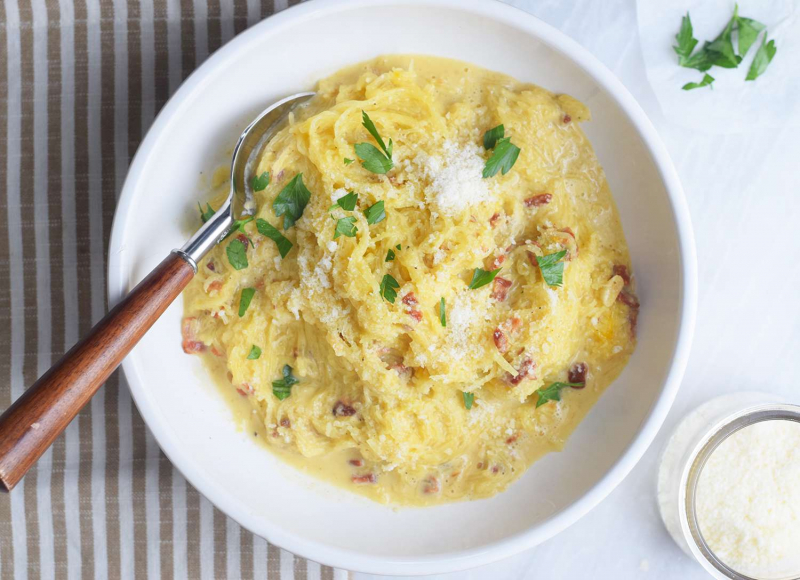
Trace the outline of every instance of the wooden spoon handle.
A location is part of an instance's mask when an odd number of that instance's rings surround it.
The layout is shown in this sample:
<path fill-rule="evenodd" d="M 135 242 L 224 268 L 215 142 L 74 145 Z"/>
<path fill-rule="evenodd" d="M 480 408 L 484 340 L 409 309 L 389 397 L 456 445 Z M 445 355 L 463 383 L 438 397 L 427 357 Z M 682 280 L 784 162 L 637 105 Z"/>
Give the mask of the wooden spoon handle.
<path fill-rule="evenodd" d="M 193 267 L 179 255 L 173 252 L 164 260 L 93 328 L 87 336 L 83 338 L 0 416 L 0 490 L 7 491 L 12 489 L 73 419 L 146 332 L 187 285 L 194 275 Z"/>

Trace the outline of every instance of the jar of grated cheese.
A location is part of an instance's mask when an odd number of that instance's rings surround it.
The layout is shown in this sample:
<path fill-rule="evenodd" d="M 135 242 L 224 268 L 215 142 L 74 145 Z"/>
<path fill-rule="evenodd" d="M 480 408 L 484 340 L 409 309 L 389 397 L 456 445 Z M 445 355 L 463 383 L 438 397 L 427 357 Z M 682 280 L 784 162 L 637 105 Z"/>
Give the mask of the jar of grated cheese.
<path fill-rule="evenodd" d="M 762 393 L 737 393 L 711 400 L 690 413 L 678 426 L 666 445 L 661 459 L 658 476 L 658 502 L 662 518 L 671 536 L 684 551 L 695 558 L 714 578 L 741 580 L 781 580 L 800 579 L 800 406 L 781 404 L 774 396 Z"/>

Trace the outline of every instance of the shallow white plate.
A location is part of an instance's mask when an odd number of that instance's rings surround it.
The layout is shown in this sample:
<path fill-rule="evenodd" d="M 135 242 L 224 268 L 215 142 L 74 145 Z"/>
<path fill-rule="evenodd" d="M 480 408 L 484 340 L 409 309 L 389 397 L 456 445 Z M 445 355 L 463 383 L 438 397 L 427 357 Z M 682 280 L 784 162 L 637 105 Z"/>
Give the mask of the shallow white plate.
<path fill-rule="evenodd" d="M 197 201 L 205 193 L 191 187 L 211 169 L 228 162 L 224 153 L 255 113 L 284 95 L 313 88 L 316 80 L 346 65 L 387 53 L 419 53 L 462 59 L 578 98 L 590 106 L 595 120 L 585 125 L 614 192 L 630 246 L 642 304 L 638 348 L 622 377 L 612 385 L 569 441 L 565 450 L 541 460 L 507 491 L 492 499 L 425 509 L 392 510 L 301 475 L 279 461 L 235 428 L 230 412 L 196 359 L 182 353 L 179 323 L 183 304 L 175 303 L 122 364 L 136 403 L 164 452 L 197 489 L 246 528 L 299 555 L 344 568 L 388 574 L 435 573 L 467 568 L 509 556 L 553 536 L 591 509 L 625 477 L 653 439 L 674 398 L 686 364 L 695 315 L 696 262 L 688 213 L 678 179 L 665 149 L 637 103 L 604 66 L 567 37 L 518 9 L 485 0 L 315 0 L 278 14 L 243 33 L 212 56 L 181 87 L 161 112 L 139 149 L 127 177 L 115 218 L 110 249 L 109 286 L 112 303 L 123 295 L 197 226 Z"/>

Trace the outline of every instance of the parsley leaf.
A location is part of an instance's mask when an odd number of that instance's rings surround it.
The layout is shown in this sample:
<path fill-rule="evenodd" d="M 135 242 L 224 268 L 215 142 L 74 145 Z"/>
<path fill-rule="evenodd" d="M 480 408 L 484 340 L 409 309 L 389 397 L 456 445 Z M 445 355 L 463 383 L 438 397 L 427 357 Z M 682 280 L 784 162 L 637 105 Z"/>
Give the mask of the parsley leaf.
<path fill-rule="evenodd" d="M 243 317 L 249 307 L 253 297 L 256 291 L 254 288 L 244 288 L 241 293 L 241 294 L 238 312 L 239 317 Z"/>
<path fill-rule="evenodd" d="M 442 327 L 447 327 L 446 319 L 445 298 L 441 296 L 439 309 L 440 321 Z"/>
<path fill-rule="evenodd" d="M 386 256 L 385 261 L 386 262 L 394 261 L 395 257 L 395 253 L 393 249 L 389 249 Z"/>
<path fill-rule="evenodd" d="M 536 404 L 536 408 L 541 406 L 550 401 L 561 401 L 561 389 L 568 387 L 581 387 L 585 385 L 582 383 L 554 382 L 547 387 L 543 387 L 535 391 L 539 396 Z"/>
<path fill-rule="evenodd" d="M 288 253 L 291 249 L 293 245 L 291 241 L 283 235 L 280 231 L 265 220 L 258 218 L 256 222 L 257 229 L 260 234 L 273 240 L 276 244 L 282 259 L 285 258 Z"/>
<path fill-rule="evenodd" d="M 387 147 L 378 132 L 374 124 L 366 112 L 362 110 L 362 124 L 374 138 L 387 157 L 391 160 L 393 145 L 391 138 Z"/>
<path fill-rule="evenodd" d="M 688 12 L 682 19 L 681 27 L 679 32 L 675 37 L 677 42 L 677 46 L 672 46 L 679 58 L 679 66 L 686 66 L 686 63 L 698 42 L 693 36 L 693 28 L 690 17 Z"/>
<path fill-rule="evenodd" d="M 760 32 L 766 28 L 764 24 L 749 18 L 743 17 L 737 17 L 738 44 L 738 50 L 740 55 L 744 57 L 756 40 Z"/>
<path fill-rule="evenodd" d="M 498 140 L 504 138 L 504 124 L 499 125 L 486 131 L 483 138 L 483 145 L 486 150 L 489 150 L 494 148 Z"/>
<path fill-rule="evenodd" d="M 738 4 L 735 8 L 733 16 L 719 36 L 710 43 L 704 44 L 703 51 L 712 52 L 712 65 L 719 66 L 725 68 L 736 68 L 741 61 L 743 56 L 736 55 L 732 39 L 732 32 L 738 18 Z"/>
<path fill-rule="evenodd" d="M 343 158 L 345 159 L 343 161 L 345 165 L 349 165 L 353 163 L 355 161 L 352 159 L 348 158 Z"/>
<path fill-rule="evenodd" d="M 282 372 L 283 378 L 272 382 L 273 392 L 274 396 L 280 400 L 283 400 L 290 396 L 291 392 L 291 387 L 300 381 L 292 375 L 292 367 L 288 365 L 284 365 Z"/>
<path fill-rule="evenodd" d="M 364 211 L 368 224 L 373 225 L 383 221 L 386 217 L 384 201 L 381 200 L 377 202 Z"/>
<path fill-rule="evenodd" d="M 393 166 L 392 159 L 388 158 L 377 148 L 374 145 L 366 143 L 359 143 L 354 146 L 355 151 L 357 156 L 363 161 L 362 166 L 370 172 L 378 174 L 384 174 L 391 170 Z"/>
<path fill-rule="evenodd" d="M 336 203 L 331 206 L 328 211 L 330 211 L 338 207 L 344 210 L 349 211 L 353 211 L 355 207 L 357 202 L 358 196 L 359 195 L 352 191 L 347 194 L 337 199 Z"/>
<path fill-rule="evenodd" d="M 306 187 L 303 182 L 302 173 L 298 173 L 281 191 L 273 202 L 273 206 L 276 216 L 284 216 L 284 231 L 293 226 L 297 220 L 301 217 L 310 199 L 311 193 Z"/>
<path fill-rule="evenodd" d="M 215 210 L 207 202 L 206 206 L 206 210 L 203 210 L 202 206 L 201 206 L 198 201 L 198 205 L 202 222 L 205 223 L 215 214 Z"/>
<path fill-rule="evenodd" d="M 745 80 L 749 81 L 754 80 L 759 76 L 764 73 L 777 51 L 774 39 L 767 42 L 765 34 L 761 45 L 756 53 Z"/>
<path fill-rule="evenodd" d="M 396 248 L 399 252 L 401 249 L 401 244 L 397 244 L 396 247 Z"/>
<path fill-rule="evenodd" d="M 510 138 L 498 139 L 492 155 L 486 162 L 483 172 L 483 178 L 493 177 L 501 169 L 504 176 L 513 167 L 520 153 L 520 148 L 510 142 Z"/>
<path fill-rule="evenodd" d="M 707 86 L 711 86 L 715 79 L 710 75 L 706 73 L 700 83 L 694 82 L 690 82 L 686 84 L 681 88 L 684 90 L 691 90 Z"/>
<path fill-rule="evenodd" d="M 342 235 L 349 237 L 355 237 L 357 231 L 356 222 L 356 218 L 352 216 L 349 217 L 341 218 L 337 222 L 333 239 L 335 239 Z"/>
<path fill-rule="evenodd" d="M 227 245 L 226 252 L 230 265 L 236 270 L 241 270 L 248 267 L 248 262 L 246 254 L 246 247 L 242 241 L 238 239 L 234 239 Z"/>
<path fill-rule="evenodd" d="M 230 228 L 223 239 L 226 239 L 232 235 L 237 231 L 246 236 L 249 242 L 252 244 L 252 240 L 248 237 L 244 226 L 254 220 L 252 216 L 246 218 L 242 220 L 234 220 Z"/>
<path fill-rule="evenodd" d="M 474 400 L 474 394 L 470 392 L 462 392 L 465 407 L 468 411 L 472 408 Z"/>
<path fill-rule="evenodd" d="M 251 349 L 247 357 L 248 360 L 255 360 L 259 358 L 261 356 L 262 352 L 261 348 L 255 345 L 252 345 Z"/>
<path fill-rule="evenodd" d="M 268 185 L 270 181 L 270 176 L 269 172 L 264 172 L 259 176 L 254 176 L 251 181 L 251 185 L 253 190 L 257 192 L 264 190 Z"/>
<path fill-rule="evenodd" d="M 380 284 L 380 295 L 393 305 L 397 295 L 396 289 L 400 287 L 398 282 L 390 274 L 385 274 Z"/>
<path fill-rule="evenodd" d="M 550 286 L 560 287 L 563 282 L 564 263 L 560 261 L 566 256 L 566 250 L 540 257 L 537 255 L 536 259 L 541 271 L 544 281 Z"/>
<path fill-rule="evenodd" d="M 476 289 L 488 284 L 493 281 L 496 276 L 501 269 L 501 268 L 491 271 L 486 271 L 480 268 L 476 268 L 473 274 L 473 277 L 469 285 L 469 289 Z"/>

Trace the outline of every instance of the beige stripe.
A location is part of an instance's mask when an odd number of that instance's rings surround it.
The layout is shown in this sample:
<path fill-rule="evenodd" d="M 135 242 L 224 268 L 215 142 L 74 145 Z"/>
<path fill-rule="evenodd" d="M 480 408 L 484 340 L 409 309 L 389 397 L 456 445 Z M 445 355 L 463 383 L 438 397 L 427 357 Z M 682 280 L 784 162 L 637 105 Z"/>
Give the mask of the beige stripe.
<path fill-rule="evenodd" d="M 214 532 L 213 536 L 214 568 L 214 578 L 226 578 L 227 553 L 227 541 L 226 516 L 216 508 L 213 508 L 213 520 Z"/>
<path fill-rule="evenodd" d="M 82 217 L 76 221 L 78 307 L 78 326 L 80 335 L 84 335 L 89 329 L 91 321 L 91 297 L 90 278 L 87 274 L 90 268 L 88 220 L 84 218 L 89 215 L 88 198 L 88 75 L 86 9 L 83 1 L 74 3 L 75 13 L 74 40 L 75 44 L 74 76 L 75 82 L 75 201 L 76 216 Z M 93 416 L 90 408 L 85 408 L 79 415 L 80 462 L 79 467 L 79 503 L 78 507 L 80 518 L 82 577 L 92 577 L 94 573 L 94 550 L 91 502 L 92 498 L 92 424 Z"/>
<path fill-rule="evenodd" d="M 240 560 L 240 576 L 242 580 L 250 580 L 254 578 L 253 564 L 254 550 L 254 535 L 244 529 L 241 529 L 239 540 L 240 544 L 239 548 Z"/>
<path fill-rule="evenodd" d="M 272 544 L 268 544 L 267 555 L 267 578 L 270 580 L 281 580 L 281 560 L 280 549 Z"/>
<path fill-rule="evenodd" d="M 10 304 L 11 290 L 9 244 L 9 232 L 7 219 L 0 219 L 0 285 L 2 292 L 0 296 L 0 349 L 5 353 L 12 353 L 11 342 Z M 11 498 L 7 493 L 0 498 L 0 578 L 14 578 L 14 561 Z M 5 175 L 0 180 L 0 215 L 8 215 L 8 170 L 7 117 L 8 111 L 4 110 L 0 116 L 0 167 L 4 168 Z M 5 23 L 0 32 L 0 87 L 5 87 L 5 92 L 2 96 L 8 104 L 12 101 L 8 81 L 8 68 L 10 64 L 7 45 L 10 41 L 5 3 L 0 1 L 0 21 Z M 10 389 L 11 361 L 9 356 L 0 357 L 0 408 L 6 409 L 12 402 Z"/>
<path fill-rule="evenodd" d="M 333 580 L 334 576 L 334 574 L 333 569 L 327 566 L 324 566 L 321 571 L 321 580 Z"/>
<path fill-rule="evenodd" d="M 47 26 L 48 48 L 47 52 L 49 97 L 48 102 L 48 172 L 52 175 L 62 175 L 61 154 L 61 26 Z M 64 490 L 65 448 L 66 436 L 57 439 L 52 448 L 52 476 L 50 489 L 53 523 L 53 553 L 54 577 L 60 579 L 67 578 L 67 531 L 65 513 Z M 54 235 L 50 237 L 52 326 L 53 352 L 55 358 L 66 350 L 63 285 L 64 255 L 61 236 Z M 50 184 L 49 204 L 50 228 L 55 235 L 65 228 L 61 210 L 63 187 L 60 178 L 57 185 Z M 47 20 L 54 23 L 61 19 L 57 2 L 46 2 Z"/>
<path fill-rule="evenodd" d="M 298 557 L 294 557 L 294 580 L 307 580 L 308 574 L 307 563 L 305 559 Z"/>
<path fill-rule="evenodd" d="M 188 578 L 193 579 L 197 579 L 201 577 L 200 534 L 200 494 L 192 486 L 185 482 L 186 492 L 187 520 L 186 536 L 187 540 L 187 570 Z"/>
<path fill-rule="evenodd" d="M 194 21 L 194 12 L 192 0 L 180 0 L 181 26 L 180 32 L 181 40 L 182 66 L 182 77 L 185 79 L 195 69 L 195 44 Z"/>
<path fill-rule="evenodd" d="M 21 30 L 26 29 L 27 33 L 20 35 L 21 95 L 21 114 L 20 169 L 20 196 L 22 186 L 29 192 L 34 168 L 35 145 L 33 138 L 34 121 L 33 116 L 34 83 L 33 72 L 33 36 L 30 32 L 32 24 L 31 6 L 29 0 L 21 0 L 18 6 Z M 23 383 L 26 388 L 37 379 L 37 363 L 38 315 L 35 294 L 26 290 L 37 286 L 37 267 L 27 267 L 23 269 L 24 303 L 24 336 Z M 27 530 L 28 578 L 39 579 L 39 566 L 30 566 L 30 562 L 39 562 L 39 534 L 37 493 L 39 468 L 28 471 L 25 480 L 24 496 Z M 20 198 L 21 224 L 22 232 L 18 238 L 12 239 L 11 244 L 21 244 L 23 263 L 35 264 L 36 254 L 36 237 L 24 235 L 33 231 L 34 225 L 31 218 L 35 213 L 35 208 L 23 200 L 31 197 Z"/>
<path fill-rule="evenodd" d="M 115 118 L 115 52 L 114 5 L 110 2 L 100 2 L 100 46 L 101 96 L 100 131 L 102 179 L 101 184 L 103 217 L 102 222 L 103 238 L 103 273 L 107 262 L 107 247 L 116 197 Z M 119 373 L 114 373 L 104 386 L 105 402 L 104 410 L 106 471 L 105 508 L 105 540 L 107 547 L 107 573 L 109 578 L 118 578 L 120 573 L 120 543 L 119 466 L 118 462 L 120 449 L 117 411 L 118 407 Z M 107 295 L 103 285 L 103 299 Z"/>

